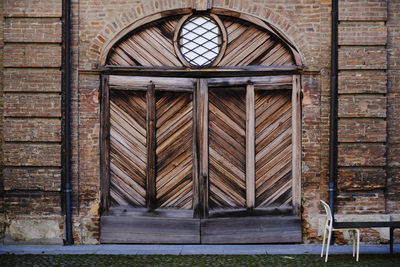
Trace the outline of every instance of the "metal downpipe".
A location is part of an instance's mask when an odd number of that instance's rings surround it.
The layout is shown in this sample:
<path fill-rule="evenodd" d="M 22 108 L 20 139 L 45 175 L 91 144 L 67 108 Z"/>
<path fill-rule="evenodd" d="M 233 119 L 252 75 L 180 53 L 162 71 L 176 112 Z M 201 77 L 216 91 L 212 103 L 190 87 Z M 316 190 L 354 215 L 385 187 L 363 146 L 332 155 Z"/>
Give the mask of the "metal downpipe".
<path fill-rule="evenodd" d="M 338 0 L 332 0 L 332 18 L 331 41 L 331 78 L 330 86 L 331 84 L 330 98 L 330 141 L 329 164 L 329 204 L 331 209 L 333 220 L 334 218 L 335 202 L 336 192 L 337 170 L 337 132 L 338 122 L 337 118 L 338 110 Z M 334 239 L 332 235 L 332 244 L 334 243 Z"/>
<path fill-rule="evenodd" d="M 65 111 L 64 126 L 64 178 L 65 186 L 64 184 L 65 196 L 65 213 L 66 217 L 65 221 L 66 233 L 66 241 L 67 245 L 73 245 L 72 222 L 72 189 L 71 185 L 72 169 L 71 162 L 72 162 L 71 139 L 71 107 L 72 103 L 71 94 L 71 79 L 72 75 L 71 52 L 71 4 L 70 0 L 63 0 L 63 72 L 64 98 L 64 113 Z"/>

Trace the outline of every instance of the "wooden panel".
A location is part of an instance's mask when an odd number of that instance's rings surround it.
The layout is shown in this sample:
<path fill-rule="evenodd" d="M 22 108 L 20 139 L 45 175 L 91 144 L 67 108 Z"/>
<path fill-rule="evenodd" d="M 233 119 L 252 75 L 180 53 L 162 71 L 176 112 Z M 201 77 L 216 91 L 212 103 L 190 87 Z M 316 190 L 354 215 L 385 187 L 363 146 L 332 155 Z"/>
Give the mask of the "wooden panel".
<path fill-rule="evenodd" d="M 120 205 L 145 206 L 146 186 L 146 159 L 147 155 L 146 136 L 146 102 L 145 93 L 124 92 L 118 91 L 111 91 L 110 96 L 110 191 L 111 205 Z"/>
<path fill-rule="evenodd" d="M 100 119 L 101 131 L 100 140 L 101 144 L 100 149 L 100 153 L 101 191 L 101 207 L 103 211 L 108 211 L 110 204 L 110 122 L 110 98 L 108 84 L 109 76 L 102 75 L 101 80 L 101 92 L 102 96 L 101 101 Z"/>
<path fill-rule="evenodd" d="M 121 206 L 122 207 L 111 207 L 108 215 L 102 217 L 101 226 L 100 243 L 107 243 L 201 243 L 205 244 L 242 243 L 302 243 L 301 220 L 299 216 L 263 216 L 259 215 L 248 217 L 233 217 L 202 219 L 203 220 L 191 218 L 192 213 L 187 210 L 174 210 L 160 209 L 155 212 L 149 212 L 143 208 L 133 208 Z"/>
<path fill-rule="evenodd" d="M 156 156 L 154 152 L 156 148 L 156 106 L 155 91 L 155 87 L 153 83 L 149 83 L 147 87 L 146 98 L 147 107 L 146 114 L 146 127 L 147 131 L 146 135 L 147 153 L 146 183 L 146 206 L 149 210 L 153 210 L 157 207 L 156 200 Z"/>
<path fill-rule="evenodd" d="M 196 79 L 186 78 L 176 78 L 178 77 L 170 78 L 162 77 L 140 76 L 129 76 L 109 75 L 109 88 L 116 90 L 147 90 L 148 84 L 153 83 L 155 87 L 158 91 L 161 90 L 174 91 L 193 92 L 194 84 L 195 86 Z"/>
<path fill-rule="evenodd" d="M 201 235 L 202 243 L 206 244 L 253 243 L 302 243 L 301 221 L 299 217 L 291 216 L 269 216 L 271 217 L 224 218 L 206 219 L 201 221 Z"/>
<path fill-rule="evenodd" d="M 196 157 L 193 159 L 199 161 L 195 163 L 197 172 L 195 184 L 198 188 L 194 198 L 198 201 L 198 205 L 194 207 L 194 216 L 197 218 L 204 218 L 208 217 L 209 207 L 209 194 L 208 190 L 209 186 L 209 157 L 208 124 L 209 118 L 208 113 L 209 107 L 208 101 L 209 97 L 208 88 L 208 79 L 198 79 L 195 94 L 196 107 L 195 112 L 196 127 L 195 125 L 196 133 L 196 140 L 194 140 L 196 151 Z"/>
<path fill-rule="evenodd" d="M 198 219 L 182 218 L 149 217 L 135 216 L 103 216 L 102 219 L 101 235 L 100 240 L 101 243 L 169 243 L 200 243 L 200 222 Z"/>
<path fill-rule="evenodd" d="M 193 115 L 192 94 L 187 94 L 183 93 L 179 94 L 168 92 L 157 92 L 156 113 L 157 113 L 156 130 L 157 147 L 156 151 L 157 165 L 156 163 L 157 173 L 156 180 L 157 202 L 159 207 L 178 208 L 186 208 L 188 209 L 192 207 L 192 127 Z"/>
<path fill-rule="evenodd" d="M 287 206 L 291 205 L 292 191 L 292 123 L 291 96 L 290 91 L 272 92 L 260 91 L 256 93 L 255 102 L 256 122 L 256 206 L 261 207 Z"/>
<path fill-rule="evenodd" d="M 292 76 L 288 75 L 283 76 L 262 76 L 256 77 L 258 76 L 246 77 L 236 77 L 216 78 L 212 78 L 208 79 L 208 85 L 214 87 L 240 86 L 241 89 L 248 84 L 252 84 L 257 87 L 257 90 L 267 90 L 288 89 L 292 89 Z"/>
<path fill-rule="evenodd" d="M 264 65 L 268 66 L 273 65 L 278 65 L 295 64 L 293 58 L 292 54 L 288 48 L 269 32 L 245 21 L 234 19 L 230 17 L 221 16 L 227 30 L 228 40 L 228 44 L 223 59 L 218 64 L 218 66 L 231 66 Z"/>
<path fill-rule="evenodd" d="M 301 215 L 301 185 L 302 187 L 301 178 L 301 158 L 302 148 L 301 144 L 302 140 L 301 136 L 301 117 L 302 119 L 301 110 L 301 81 L 299 75 L 293 75 L 292 103 L 292 195 L 293 215 Z"/>
<path fill-rule="evenodd" d="M 126 38 L 124 38 L 113 47 L 108 57 L 107 64 L 113 65 L 130 66 L 182 66 L 175 53 L 173 45 L 173 38 L 175 26 L 177 25 L 178 19 L 177 17 L 172 17 L 170 18 L 161 20 L 151 24 L 147 27 L 138 30 L 132 33 Z"/>
<path fill-rule="evenodd" d="M 249 83 L 246 88 L 246 204 L 247 208 L 255 208 L 255 98 L 254 85 Z"/>
<path fill-rule="evenodd" d="M 245 91 L 232 91 L 216 89 L 211 91 L 209 99 L 209 204 L 210 208 L 242 207 L 246 206 L 245 176 L 245 167 L 246 161 L 245 157 L 246 149 L 245 142 L 246 114 L 245 112 L 246 108 Z"/>

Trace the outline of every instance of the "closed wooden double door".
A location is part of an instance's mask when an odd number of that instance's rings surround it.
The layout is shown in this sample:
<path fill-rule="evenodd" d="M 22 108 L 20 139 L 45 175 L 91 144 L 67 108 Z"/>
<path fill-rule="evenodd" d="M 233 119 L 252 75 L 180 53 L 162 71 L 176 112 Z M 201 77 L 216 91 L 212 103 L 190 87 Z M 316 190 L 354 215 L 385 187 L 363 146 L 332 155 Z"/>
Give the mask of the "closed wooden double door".
<path fill-rule="evenodd" d="M 193 85 L 185 87 L 159 85 L 154 81 L 141 85 L 132 84 L 130 88 L 110 85 L 109 101 L 110 113 L 109 142 L 110 178 L 109 195 L 111 206 L 147 207 L 151 209 L 197 209 L 200 216 L 206 217 L 209 212 L 227 209 L 267 208 L 292 207 L 293 185 L 292 164 L 292 89 L 259 90 L 257 84 L 235 85 L 203 81 L 203 85 L 193 78 Z"/>

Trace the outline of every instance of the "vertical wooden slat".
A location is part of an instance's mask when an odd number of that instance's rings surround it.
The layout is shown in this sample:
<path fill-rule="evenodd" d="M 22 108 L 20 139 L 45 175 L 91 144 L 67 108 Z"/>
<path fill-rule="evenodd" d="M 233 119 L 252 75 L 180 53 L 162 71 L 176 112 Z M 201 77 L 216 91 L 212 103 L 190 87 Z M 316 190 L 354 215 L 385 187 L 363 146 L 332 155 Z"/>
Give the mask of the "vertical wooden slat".
<path fill-rule="evenodd" d="M 154 85 L 155 84 L 151 83 L 148 85 L 146 97 L 147 103 L 147 159 L 146 182 L 146 186 L 147 190 L 146 195 L 146 207 L 150 210 L 154 210 L 156 207 L 156 156 L 155 152 L 156 148 L 156 110 L 155 89 Z"/>
<path fill-rule="evenodd" d="M 101 144 L 100 148 L 101 152 L 101 203 L 102 211 L 107 211 L 109 207 L 109 200 L 110 178 L 110 116 L 109 92 L 108 83 L 108 76 L 103 74 L 101 82 L 102 81 L 101 87 L 102 88 L 101 111 L 101 136 Z"/>
<path fill-rule="evenodd" d="M 199 168 L 200 172 L 199 174 L 200 182 L 199 186 L 200 205 L 202 206 L 201 211 L 201 218 L 206 218 L 208 215 L 208 79 L 199 79 L 196 90 L 198 91 L 198 108 L 197 113 L 199 126 L 198 124 L 199 152 Z"/>
<path fill-rule="evenodd" d="M 300 75 L 293 75 L 292 103 L 292 167 L 292 197 L 293 211 L 295 215 L 300 215 L 301 195 L 301 101 L 300 97 L 301 93 Z"/>
<path fill-rule="evenodd" d="M 248 84 L 246 88 L 246 204 L 247 208 L 254 208 L 255 204 L 255 105 L 254 84 Z"/>
<path fill-rule="evenodd" d="M 193 197 L 192 201 L 193 205 L 193 218 L 201 218 L 202 214 L 202 205 L 200 195 L 200 162 L 199 164 L 200 157 L 199 153 L 200 149 L 199 148 L 199 127 L 198 122 L 199 114 L 198 116 L 199 108 L 199 91 L 196 85 L 196 89 L 193 92 L 193 114 L 192 112 L 193 120 L 193 124 L 192 129 L 193 133 L 192 140 L 192 159 L 193 167 L 192 172 L 193 186 L 192 191 L 193 189 Z"/>

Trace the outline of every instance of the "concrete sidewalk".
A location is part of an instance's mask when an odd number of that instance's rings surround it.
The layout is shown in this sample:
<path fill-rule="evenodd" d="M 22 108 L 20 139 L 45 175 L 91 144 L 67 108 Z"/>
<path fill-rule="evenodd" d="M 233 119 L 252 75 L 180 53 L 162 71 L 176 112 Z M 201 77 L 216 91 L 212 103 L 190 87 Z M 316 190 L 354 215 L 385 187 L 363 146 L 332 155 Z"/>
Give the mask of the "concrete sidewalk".
<path fill-rule="evenodd" d="M 113 254 L 136 255 L 198 255 L 202 254 L 217 255 L 250 255 L 273 254 L 319 254 L 321 250 L 321 245 L 306 245 L 302 244 L 294 245 L 288 245 L 85 245 L 63 246 L 23 245 L 6 245 L 0 246 L 0 254 L 101 254 L 105 255 Z M 389 245 L 360 245 L 360 254 L 389 254 Z M 343 246 L 331 246 L 328 254 L 347 254 L 352 253 L 352 245 L 345 245 Z M 394 244 L 394 253 L 400 253 L 400 244 Z"/>

